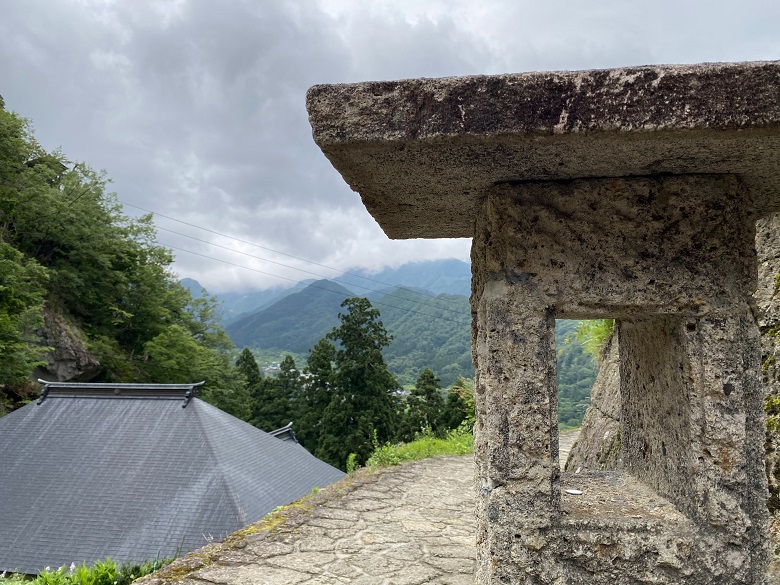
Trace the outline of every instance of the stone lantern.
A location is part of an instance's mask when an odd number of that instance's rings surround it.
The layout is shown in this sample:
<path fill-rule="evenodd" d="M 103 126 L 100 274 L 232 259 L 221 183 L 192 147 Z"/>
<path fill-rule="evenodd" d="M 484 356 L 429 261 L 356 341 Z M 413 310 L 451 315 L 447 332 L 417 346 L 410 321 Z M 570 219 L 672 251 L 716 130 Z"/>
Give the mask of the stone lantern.
<path fill-rule="evenodd" d="M 308 91 L 307 104 L 315 141 L 390 238 L 472 237 L 472 338 L 477 408 L 475 442 L 478 530 L 477 582 L 481 584 L 765 583 L 768 560 L 764 435 L 758 328 L 752 294 L 756 286 L 755 221 L 780 209 L 780 61 L 432 79 L 317 86 Z M 619 337 L 621 400 L 619 471 L 563 474 L 558 465 L 555 319 L 615 318 Z"/>

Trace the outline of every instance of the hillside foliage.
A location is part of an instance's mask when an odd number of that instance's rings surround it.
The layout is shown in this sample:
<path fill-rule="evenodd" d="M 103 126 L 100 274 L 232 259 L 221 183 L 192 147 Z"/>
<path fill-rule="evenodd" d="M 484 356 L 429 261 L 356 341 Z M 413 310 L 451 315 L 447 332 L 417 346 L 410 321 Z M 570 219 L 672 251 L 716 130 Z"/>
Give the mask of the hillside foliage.
<path fill-rule="evenodd" d="M 193 299 L 171 271 L 172 253 L 158 244 L 151 214 L 137 219 L 124 215 L 115 195 L 108 190 L 109 178 L 84 164 L 71 162 L 60 152 L 46 152 L 34 138 L 30 121 L 6 110 L 0 100 L 0 296 L 0 414 L 21 404 L 34 367 L 42 364 L 47 348 L 41 348 L 38 330 L 43 323 L 43 310 L 45 306 L 78 325 L 88 349 L 100 362 L 100 370 L 93 381 L 176 382 L 207 381 L 205 397 L 232 414 L 243 415 L 245 384 L 234 364 L 235 348 L 216 321 L 216 307 L 212 298 Z"/>
<path fill-rule="evenodd" d="M 465 424 L 470 429 L 474 419 L 473 389 L 465 379 L 444 398 L 436 373 L 426 368 L 419 374 L 416 387 L 406 394 L 388 368 L 381 351 L 392 339 L 380 318 L 380 312 L 365 298 L 351 297 L 342 301 L 339 322 L 310 349 L 304 369 L 300 370 L 291 355 L 284 358 L 277 376 L 263 378 L 252 352 L 245 348 L 236 362 L 248 383 L 253 407 L 249 422 L 267 432 L 293 421 L 298 441 L 311 452 L 332 465 L 345 469 L 349 457 L 357 465 L 363 464 L 377 445 L 392 441 L 410 440 L 422 431 L 442 435 Z"/>
<path fill-rule="evenodd" d="M 590 403 L 590 391 L 597 374 L 597 362 L 592 353 L 587 352 L 581 340 L 577 338 L 578 331 L 582 329 L 584 322 L 568 320 L 557 320 L 555 333 L 557 352 L 558 411 L 559 428 L 563 430 L 580 426 L 586 410 Z"/>
<path fill-rule="evenodd" d="M 47 567 L 40 573 L 34 577 L 22 574 L 0 572 L 0 585 L 129 585 L 139 579 L 156 571 L 172 562 L 172 558 L 161 559 L 139 563 L 118 563 L 108 558 L 103 561 L 99 561 L 88 567 L 83 563 L 78 565 L 74 562 L 68 567 L 64 566 L 54 569 Z"/>
<path fill-rule="evenodd" d="M 435 297 L 425 296 L 418 292 L 403 288 L 392 291 L 392 296 L 386 295 L 373 302 L 381 309 L 383 320 L 394 339 L 384 352 L 389 368 L 397 377 L 401 384 L 414 384 L 422 370 L 429 368 L 435 372 L 443 386 L 449 386 L 462 377 L 470 378 L 474 376 L 471 351 L 471 313 L 468 296 L 441 294 Z"/>
<path fill-rule="evenodd" d="M 434 372 L 442 388 L 450 387 L 459 380 L 472 378 L 474 372 L 471 360 L 471 315 L 468 297 L 458 295 L 440 294 L 436 296 L 399 287 L 375 294 L 368 300 L 381 311 L 382 321 L 392 339 L 381 351 L 384 362 L 399 384 L 411 391 L 417 387 L 418 377 L 427 368 Z M 298 354 L 312 347 L 338 323 L 338 305 L 351 293 L 337 282 L 317 281 L 306 288 L 286 296 L 270 306 L 232 324 L 226 330 L 238 345 L 250 346 L 256 357 L 264 358 L 264 364 L 279 360 L 279 354 Z M 597 372 L 597 351 L 588 351 L 586 347 L 597 347 L 597 342 L 589 342 L 600 330 L 601 322 L 559 320 L 556 324 L 556 342 L 558 357 L 559 422 L 562 429 L 578 427 L 589 404 L 589 393 Z M 402 436 L 411 437 L 420 428 L 401 416 Z"/>

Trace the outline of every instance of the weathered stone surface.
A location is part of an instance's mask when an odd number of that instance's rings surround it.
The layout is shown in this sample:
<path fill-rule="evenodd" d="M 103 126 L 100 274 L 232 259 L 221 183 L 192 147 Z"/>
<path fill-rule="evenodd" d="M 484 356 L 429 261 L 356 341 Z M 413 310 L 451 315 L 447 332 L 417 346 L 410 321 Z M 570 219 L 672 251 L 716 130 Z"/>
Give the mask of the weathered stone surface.
<path fill-rule="evenodd" d="M 721 310 L 729 311 L 735 296 L 748 299 L 756 284 L 753 217 L 750 196 L 742 182 L 734 176 L 696 176 L 581 180 L 565 183 L 542 183 L 496 186 L 485 200 L 478 216 L 472 256 L 473 300 L 477 303 L 487 283 L 527 291 L 515 297 L 518 304 L 539 305 L 542 310 L 554 311 L 556 318 L 629 318 L 637 315 L 656 314 L 705 315 Z M 514 331 L 531 331 L 531 324 L 519 323 Z M 506 307 L 508 313 L 518 312 L 514 305 Z"/>
<path fill-rule="evenodd" d="M 54 348 L 47 356 L 48 365 L 38 369 L 33 373 L 34 378 L 41 378 L 51 381 L 67 382 L 72 381 L 82 382 L 94 379 L 101 372 L 101 366 L 98 359 L 89 352 L 82 341 L 82 336 L 76 325 L 50 308 L 45 308 L 44 313 L 44 325 L 40 333 L 42 345 Z"/>
<path fill-rule="evenodd" d="M 775 169 L 780 156 L 780 62 L 633 67 L 624 69 L 428 79 L 318 86 L 309 89 L 307 107 L 315 141 L 391 238 L 444 237 L 472 237 L 477 206 L 494 184 L 518 181 L 556 181 L 592 177 L 613 177 L 703 173 L 739 175 L 754 194 L 761 214 L 780 209 L 780 176 Z"/>
<path fill-rule="evenodd" d="M 754 296 L 759 310 L 759 324 L 763 331 L 780 321 L 780 304 L 777 299 L 777 277 L 780 272 L 780 214 L 774 214 L 757 220 L 756 229 L 756 246 L 758 266 L 758 285 Z"/>
<path fill-rule="evenodd" d="M 778 341 L 778 331 L 780 331 L 780 304 L 777 297 L 778 288 L 777 279 L 780 274 L 780 214 L 775 214 L 757 222 L 756 246 L 758 258 L 758 268 L 759 284 L 755 295 L 759 313 L 758 317 L 761 333 L 762 370 L 766 402 L 770 416 L 766 438 L 766 469 L 769 486 L 769 509 L 774 513 L 780 512 L 780 429 L 773 423 L 777 421 L 778 409 L 776 405 L 780 399 L 780 369 L 777 364 L 780 357 L 780 345 Z"/>
<path fill-rule="evenodd" d="M 225 542 L 196 551 L 141 581 L 144 585 L 213 584 L 270 584 L 332 585 L 340 583 L 375 585 L 379 583 L 412 585 L 473 583 L 475 551 L 474 540 L 475 529 L 473 483 L 473 456 L 436 458 L 373 473 L 361 472 L 321 491 L 314 497 L 309 510 L 301 510 L 281 525 L 253 533 L 250 526 L 244 536 L 233 535 Z M 384 510 L 377 515 L 371 502 Z"/>
<path fill-rule="evenodd" d="M 559 447 L 558 451 L 559 455 L 559 461 L 561 469 L 564 469 L 566 465 L 573 447 L 578 441 L 580 433 L 580 429 L 573 429 L 575 430 L 564 431 L 558 435 L 559 441 Z"/>
<path fill-rule="evenodd" d="M 567 463 L 567 471 L 603 469 L 615 469 L 617 465 L 617 451 L 608 438 L 615 437 L 619 424 L 621 400 L 620 396 L 619 365 L 615 343 L 609 347 L 603 360 L 600 364 L 599 374 L 591 393 L 591 404 L 584 418 L 582 431 Z M 780 271 L 780 213 L 758 220 L 756 228 L 756 247 L 758 262 L 758 285 L 754 296 L 758 307 L 758 321 L 761 331 L 761 348 L 763 377 L 765 394 L 769 398 L 780 396 L 780 384 L 777 367 L 778 347 L 775 331 L 780 323 L 780 305 L 777 301 L 776 278 Z M 769 510 L 776 513 L 780 507 L 780 444 L 777 433 L 771 430 L 767 432 L 765 460 L 769 489 Z M 776 541 L 773 546 L 773 572 L 776 582 L 780 583 L 780 550 Z M 774 524 L 779 526 L 778 519 L 773 519 Z M 780 532 L 776 526 L 774 533 Z"/>
<path fill-rule="evenodd" d="M 720 569 L 718 555 L 724 552 L 724 543 L 701 535 L 695 524 L 673 504 L 628 474 L 615 472 L 564 474 L 563 487 L 580 490 L 582 495 L 563 494 L 561 522 L 557 532 L 548 539 L 554 543 L 543 555 L 561 555 L 571 560 L 564 574 L 570 583 L 707 583 Z M 541 562 L 550 578 L 554 573 L 550 570 L 559 565 L 552 557 Z M 719 581 L 725 583 L 739 582 L 732 573 L 731 580 Z"/>
<path fill-rule="evenodd" d="M 715 313 L 695 320 L 674 318 L 645 318 L 619 322 L 621 397 L 621 467 L 670 500 L 682 511 L 701 526 L 720 533 L 722 539 L 742 547 L 745 563 L 765 545 L 767 514 L 765 503 L 766 485 L 763 468 L 762 390 L 758 376 L 759 342 L 755 319 L 750 307 L 746 306 L 729 314 Z"/>
<path fill-rule="evenodd" d="M 611 338 L 600 364 L 598 376 L 591 392 L 591 403 L 583 420 L 582 431 L 567 463 L 567 471 L 616 469 L 618 461 L 620 409 L 621 400 L 616 335 Z M 756 247 L 758 262 L 758 285 L 754 295 L 758 309 L 758 321 L 761 331 L 761 354 L 764 388 L 767 397 L 780 397 L 780 384 L 777 367 L 778 349 L 776 331 L 780 321 L 780 303 L 776 301 L 777 291 L 776 277 L 780 274 L 780 213 L 758 220 L 756 227 Z M 766 439 L 766 467 L 769 486 L 769 510 L 774 511 L 780 509 L 780 446 L 777 432 L 768 432 Z"/>
<path fill-rule="evenodd" d="M 619 360 L 617 335 L 612 335 L 607 341 L 599 361 L 599 370 L 590 394 L 590 404 L 584 416 L 580 433 L 566 461 L 565 470 L 571 472 L 613 470 L 617 468 L 620 445 L 620 412 L 621 404 L 619 370 L 620 366 Z"/>
<path fill-rule="evenodd" d="M 554 581 L 579 578 L 593 569 L 589 583 L 611 583 L 621 574 L 624 582 L 685 583 L 763 583 L 767 563 L 765 489 L 762 452 L 761 391 L 758 378 L 758 336 L 750 294 L 755 286 L 753 232 L 749 193 L 737 178 L 724 176 L 580 180 L 565 184 L 551 183 L 495 187 L 478 214 L 472 255 L 477 414 L 475 445 L 478 470 L 478 583 Z M 554 318 L 559 317 L 618 317 L 621 391 L 621 463 L 624 485 L 638 482 L 669 504 L 686 523 L 662 522 L 647 524 L 643 505 L 629 493 L 620 508 L 625 515 L 593 517 L 601 528 L 593 533 L 589 524 L 572 524 L 563 513 L 557 455 L 553 336 Z M 582 560 L 586 540 L 597 549 L 618 544 L 620 570 Z M 669 542 L 680 542 L 680 554 L 666 550 Z M 592 480 L 593 476 L 579 474 L 578 481 Z M 656 565 L 647 559 L 672 559 Z"/>

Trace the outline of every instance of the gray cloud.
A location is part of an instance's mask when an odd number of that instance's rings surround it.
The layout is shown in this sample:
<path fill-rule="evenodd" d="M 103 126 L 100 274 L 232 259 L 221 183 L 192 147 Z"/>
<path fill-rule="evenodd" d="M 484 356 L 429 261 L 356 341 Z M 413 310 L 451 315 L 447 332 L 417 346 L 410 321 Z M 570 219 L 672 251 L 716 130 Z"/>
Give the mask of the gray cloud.
<path fill-rule="evenodd" d="M 33 119 L 39 138 L 46 148 L 62 147 L 67 156 L 108 171 L 121 200 L 277 250 L 341 269 L 360 267 L 376 269 L 414 259 L 454 256 L 467 259 L 468 241 L 389 241 L 312 142 L 304 105 L 306 88 L 318 83 L 557 69 L 576 69 L 662 62 L 771 59 L 780 58 L 780 42 L 775 32 L 780 6 L 772 0 L 746 0 L 738 4 L 700 0 L 691 2 L 553 1 L 372 0 L 218 1 L 196 0 L 112 2 L 107 0 L 7 0 L 0 23 L 0 90 L 9 108 Z M 200 280 L 212 291 L 273 286 L 283 281 L 177 251 L 176 271 Z M 161 231 L 161 242 L 295 279 L 306 276 Z M 158 225 L 307 269 L 304 263 L 158 218 Z"/>

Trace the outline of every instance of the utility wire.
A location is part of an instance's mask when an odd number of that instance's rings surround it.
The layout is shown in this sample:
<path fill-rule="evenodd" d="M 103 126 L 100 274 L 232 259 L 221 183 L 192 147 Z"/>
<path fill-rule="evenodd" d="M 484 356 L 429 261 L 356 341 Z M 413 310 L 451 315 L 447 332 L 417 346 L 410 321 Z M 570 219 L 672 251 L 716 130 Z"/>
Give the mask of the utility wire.
<path fill-rule="evenodd" d="M 161 243 L 164 247 L 169 248 L 236 267 L 281 279 L 297 283 L 294 279 L 273 274 L 257 269 L 235 263 L 177 247 Z M 432 315 L 428 313 L 400 307 L 386 303 L 380 299 L 375 301 L 377 305 L 384 305 L 385 307 L 392 308 L 409 313 L 413 313 L 425 316 L 429 318 L 444 320 L 459 324 L 463 324 L 459 321 L 448 317 Z M 314 283 L 307 286 L 320 289 L 340 295 L 343 294 L 325 287 L 319 286 Z"/>
<path fill-rule="evenodd" d="M 251 254 L 225 246 L 218 244 L 179 232 L 157 226 L 157 229 L 188 238 L 203 243 L 232 252 L 244 255 L 248 257 L 267 262 L 283 267 L 298 271 L 321 278 L 327 279 L 331 278 L 321 274 Z M 403 297 L 357 284 L 350 285 L 370 292 L 384 294 L 389 297 L 405 300 Z M 421 304 L 454 313 L 460 314 L 460 311 L 444 307 L 437 306 L 427 302 L 417 301 Z M 416 292 L 411 289 L 404 287 L 392 286 L 391 289 L 402 289 L 411 292 Z"/>
<path fill-rule="evenodd" d="M 245 244 L 267 251 L 307 263 L 316 266 L 330 270 L 334 270 L 342 275 L 346 275 L 377 283 L 390 288 L 404 288 L 387 283 L 351 272 L 345 271 L 310 260 L 263 246 L 256 243 L 238 238 L 204 227 L 200 226 L 132 204 L 120 201 L 121 204 L 179 223 Z M 415 294 L 431 298 L 437 298 L 437 296 L 410 289 L 405 289 Z"/>

